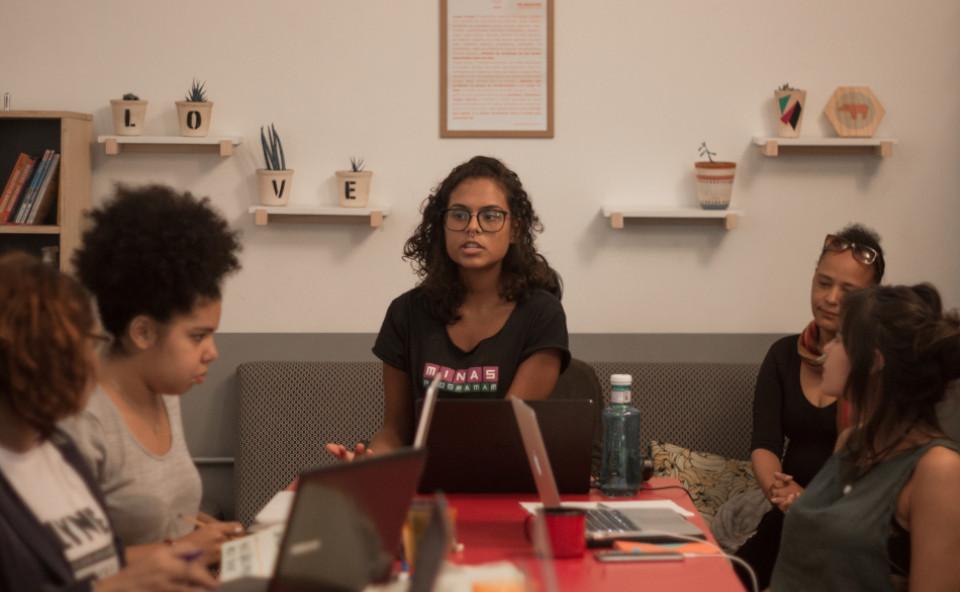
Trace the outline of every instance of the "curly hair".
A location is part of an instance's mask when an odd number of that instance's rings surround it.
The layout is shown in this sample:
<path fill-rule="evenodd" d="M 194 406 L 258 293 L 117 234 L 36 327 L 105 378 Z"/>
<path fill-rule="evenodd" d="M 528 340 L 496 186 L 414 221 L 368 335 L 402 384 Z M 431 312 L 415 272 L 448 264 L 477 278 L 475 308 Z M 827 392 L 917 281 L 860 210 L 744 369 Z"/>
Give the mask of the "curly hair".
<path fill-rule="evenodd" d="M 536 250 L 535 236 L 543 231 L 543 227 L 517 174 L 494 157 L 476 156 L 468 161 L 455 167 L 426 200 L 422 208 L 422 220 L 404 246 L 402 259 L 410 261 L 421 281 L 419 285 L 428 302 L 431 313 L 445 323 L 452 323 L 460 319 L 457 312 L 464 300 L 465 288 L 460 278 L 458 267 L 446 252 L 444 236 L 444 213 L 454 190 L 466 179 L 487 178 L 498 184 L 506 196 L 514 236 L 502 264 L 499 289 L 501 297 L 509 301 L 523 301 L 534 289 L 543 289 L 560 298 L 562 294 L 562 282 L 557 272 L 550 267 L 545 257 Z"/>
<path fill-rule="evenodd" d="M 90 296 L 77 281 L 23 252 L 0 256 L 0 399 L 13 413 L 46 438 L 52 433 L 58 421 L 79 411 L 87 389 L 94 379 L 88 340 L 97 326 Z"/>
<path fill-rule="evenodd" d="M 241 268 L 237 255 L 240 248 L 238 235 L 211 206 L 208 198 L 198 199 L 188 192 L 180 193 L 166 186 L 154 185 L 134 188 L 118 185 L 113 198 L 91 212 L 92 226 L 84 233 L 81 247 L 74 254 L 73 262 L 78 278 L 95 295 L 104 328 L 117 338 L 117 348 L 130 322 L 138 315 L 147 315 L 161 323 L 169 321 L 175 314 L 188 314 L 201 299 L 220 300 L 223 277 Z"/>
<path fill-rule="evenodd" d="M 944 398 L 948 382 L 960 377 L 960 321 L 955 311 L 943 313 L 939 292 L 929 283 L 913 286 L 877 286 L 853 292 L 846 297 L 841 306 L 841 339 L 850 361 L 850 371 L 843 394 L 853 405 L 853 425 L 860 426 L 848 440 L 847 449 L 859 464 L 869 464 L 884 457 L 901 442 L 911 427 L 919 427 L 931 435 L 942 433 L 936 410 L 938 403 Z M 875 358 L 877 351 L 883 358 L 883 366 L 878 376 L 875 369 Z M 878 439 L 898 436 L 882 448 L 877 448 Z"/>
<path fill-rule="evenodd" d="M 877 252 L 877 256 L 872 265 L 873 273 L 873 284 L 880 284 L 884 275 L 885 267 L 884 251 L 880 244 L 881 238 L 877 232 L 863 225 L 856 223 L 852 223 L 845 226 L 842 230 L 832 233 L 837 237 L 851 243 L 858 245 L 872 248 Z M 824 248 L 821 252 L 818 262 L 818 265 L 828 251 Z"/>

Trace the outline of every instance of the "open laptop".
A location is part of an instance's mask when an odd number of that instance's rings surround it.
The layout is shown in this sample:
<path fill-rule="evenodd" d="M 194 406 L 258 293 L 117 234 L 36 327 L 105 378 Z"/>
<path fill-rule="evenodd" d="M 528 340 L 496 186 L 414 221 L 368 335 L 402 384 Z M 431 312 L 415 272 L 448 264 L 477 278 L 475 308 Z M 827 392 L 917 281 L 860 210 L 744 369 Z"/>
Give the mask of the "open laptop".
<path fill-rule="evenodd" d="M 671 509 L 605 509 L 587 510 L 586 540 L 589 546 L 611 545 L 615 540 L 635 540 L 656 543 L 676 542 L 682 538 L 692 537 L 705 539 L 703 532 Z M 510 396 L 510 401 L 523 442 L 523 446 L 528 458 L 528 464 L 544 507 L 559 507 L 561 502 L 549 456 L 542 437 L 536 411 L 522 400 Z"/>
<path fill-rule="evenodd" d="M 423 469 L 425 450 L 403 449 L 395 452 L 378 455 L 305 472 L 301 475 L 271 579 L 244 578 L 224 583 L 219 590 L 231 592 L 344 592 L 359 591 L 372 581 L 382 580 L 387 577 L 400 541 L 402 525 Z"/>
<path fill-rule="evenodd" d="M 531 475 L 512 407 L 508 400 L 441 399 L 436 401 L 426 442 L 430 449 L 419 488 L 420 493 L 431 493 L 435 491 L 481 493 L 523 493 L 536 491 L 536 485 Z M 547 449 L 552 456 L 565 459 L 563 465 L 558 467 L 556 483 L 564 493 L 585 493 L 589 490 L 594 430 L 595 402 L 588 399 L 531 401 Z"/>

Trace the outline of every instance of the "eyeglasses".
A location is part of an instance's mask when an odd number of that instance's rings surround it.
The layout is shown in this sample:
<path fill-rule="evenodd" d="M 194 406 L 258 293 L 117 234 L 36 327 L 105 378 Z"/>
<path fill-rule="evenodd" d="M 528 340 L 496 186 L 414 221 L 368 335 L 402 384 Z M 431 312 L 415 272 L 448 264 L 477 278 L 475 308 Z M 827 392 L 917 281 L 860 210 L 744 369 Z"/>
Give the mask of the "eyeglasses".
<path fill-rule="evenodd" d="M 109 351 L 114 342 L 114 338 L 110 334 L 104 333 L 92 333 L 87 336 L 95 341 L 95 349 L 98 354 L 104 354 Z"/>
<path fill-rule="evenodd" d="M 468 209 L 459 207 L 444 209 L 444 221 L 446 229 L 454 231 L 461 231 L 466 230 L 469 226 L 472 218 L 476 216 L 480 229 L 485 232 L 496 232 L 502 229 L 509 214 L 507 211 L 497 208 L 485 208 L 480 210 L 474 214 Z"/>
<path fill-rule="evenodd" d="M 841 252 L 850 248 L 855 259 L 867 265 L 872 265 L 876 260 L 879 254 L 877 250 L 869 246 L 857 244 L 832 234 L 828 234 L 825 239 L 822 251 Z"/>

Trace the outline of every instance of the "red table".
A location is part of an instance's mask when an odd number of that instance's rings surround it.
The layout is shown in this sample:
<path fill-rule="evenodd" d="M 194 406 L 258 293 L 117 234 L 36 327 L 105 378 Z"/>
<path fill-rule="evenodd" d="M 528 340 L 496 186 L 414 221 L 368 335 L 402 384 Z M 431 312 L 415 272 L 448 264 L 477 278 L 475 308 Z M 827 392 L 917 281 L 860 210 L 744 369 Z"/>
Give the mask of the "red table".
<path fill-rule="evenodd" d="M 613 564 L 596 562 L 589 548 L 585 557 L 577 559 L 558 559 L 553 562 L 561 591 L 605 591 L 652 590 L 731 591 L 742 592 L 743 588 L 728 561 L 720 556 L 687 558 L 680 562 L 630 563 Z M 464 550 L 451 558 L 455 563 L 470 564 L 504 560 L 512 561 L 539 579 L 539 571 L 532 547 L 524 533 L 525 512 L 519 505 L 519 501 L 539 501 L 538 496 L 527 494 L 447 494 L 448 504 L 457 509 L 456 528 L 458 541 L 464 545 Z M 701 517 L 685 493 L 680 488 L 639 492 L 635 500 L 670 499 L 696 515 L 690 519 L 708 534 L 709 541 L 715 542 Z M 565 501 L 610 500 L 596 492 L 589 495 L 562 496 Z M 648 486 L 657 487 L 680 484 L 674 479 L 653 479 Z"/>

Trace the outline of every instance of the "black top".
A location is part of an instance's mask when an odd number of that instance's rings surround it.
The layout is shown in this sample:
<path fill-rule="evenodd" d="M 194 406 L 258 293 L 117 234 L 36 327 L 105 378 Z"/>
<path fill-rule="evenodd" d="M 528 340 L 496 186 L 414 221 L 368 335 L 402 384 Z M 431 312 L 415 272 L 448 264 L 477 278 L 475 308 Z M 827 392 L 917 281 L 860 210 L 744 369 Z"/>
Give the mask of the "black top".
<path fill-rule="evenodd" d="M 819 408 L 810 403 L 802 391 L 800 381 L 801 360 L 797 351 L 798 334 L 777 340 L 770 348 L 760 369 L 756 385 L 753 409 L 753 431 L 751 449 L 767 449 L 782 459 L 783 472 L 792 475 L 798 484 L 805 487 L 832 454 L 837 438 L 836 420 L 837 406 L 835 402 L 823 408 Z M 785 440 L 790 440 L 784 454 Z"/>
<path fill-rule="evenodd" d="M 87 592 L 92 589 L 92 580 L 76 581 L 65 557 L 59 540 L 49 528 L 40 523 L 0 471 L 0 589 L 5 591 L 36 590 L 66 592 Z M 77 472 L 107 516 L 105 503 L 100 490 L 90 470 L 74 445 L 67 435 L 58 430 L 51 436 L 51 440 L 68 464 Z M 114 547 L 121 569 L 124 565 L 124 551 L 119 539 L 114 537 Z"/>
<path fill-rule="evenodd" d="M 501 330 L 494 335 L 481 341 L 470 351 L 463 351 L 451 341 L 445 323 L 430 315 L 426 300 L 420 289 L 416 288 L 397 297 L 389 307 L 372 352 L 385 363 L 409 374 L 414 399 L 422 398 L 433 377 L 439 372 L 444 376 L 439 384 L 441 397 L 500 398 L 506 396 L 519 365 L 531 355 L 545 349 L 557 349 L 562 355 L 561 373 L 570 361 L 565 315 L 560 300 L 544 290 L 535 290 L 525 299 L 517 303 Z"/>

